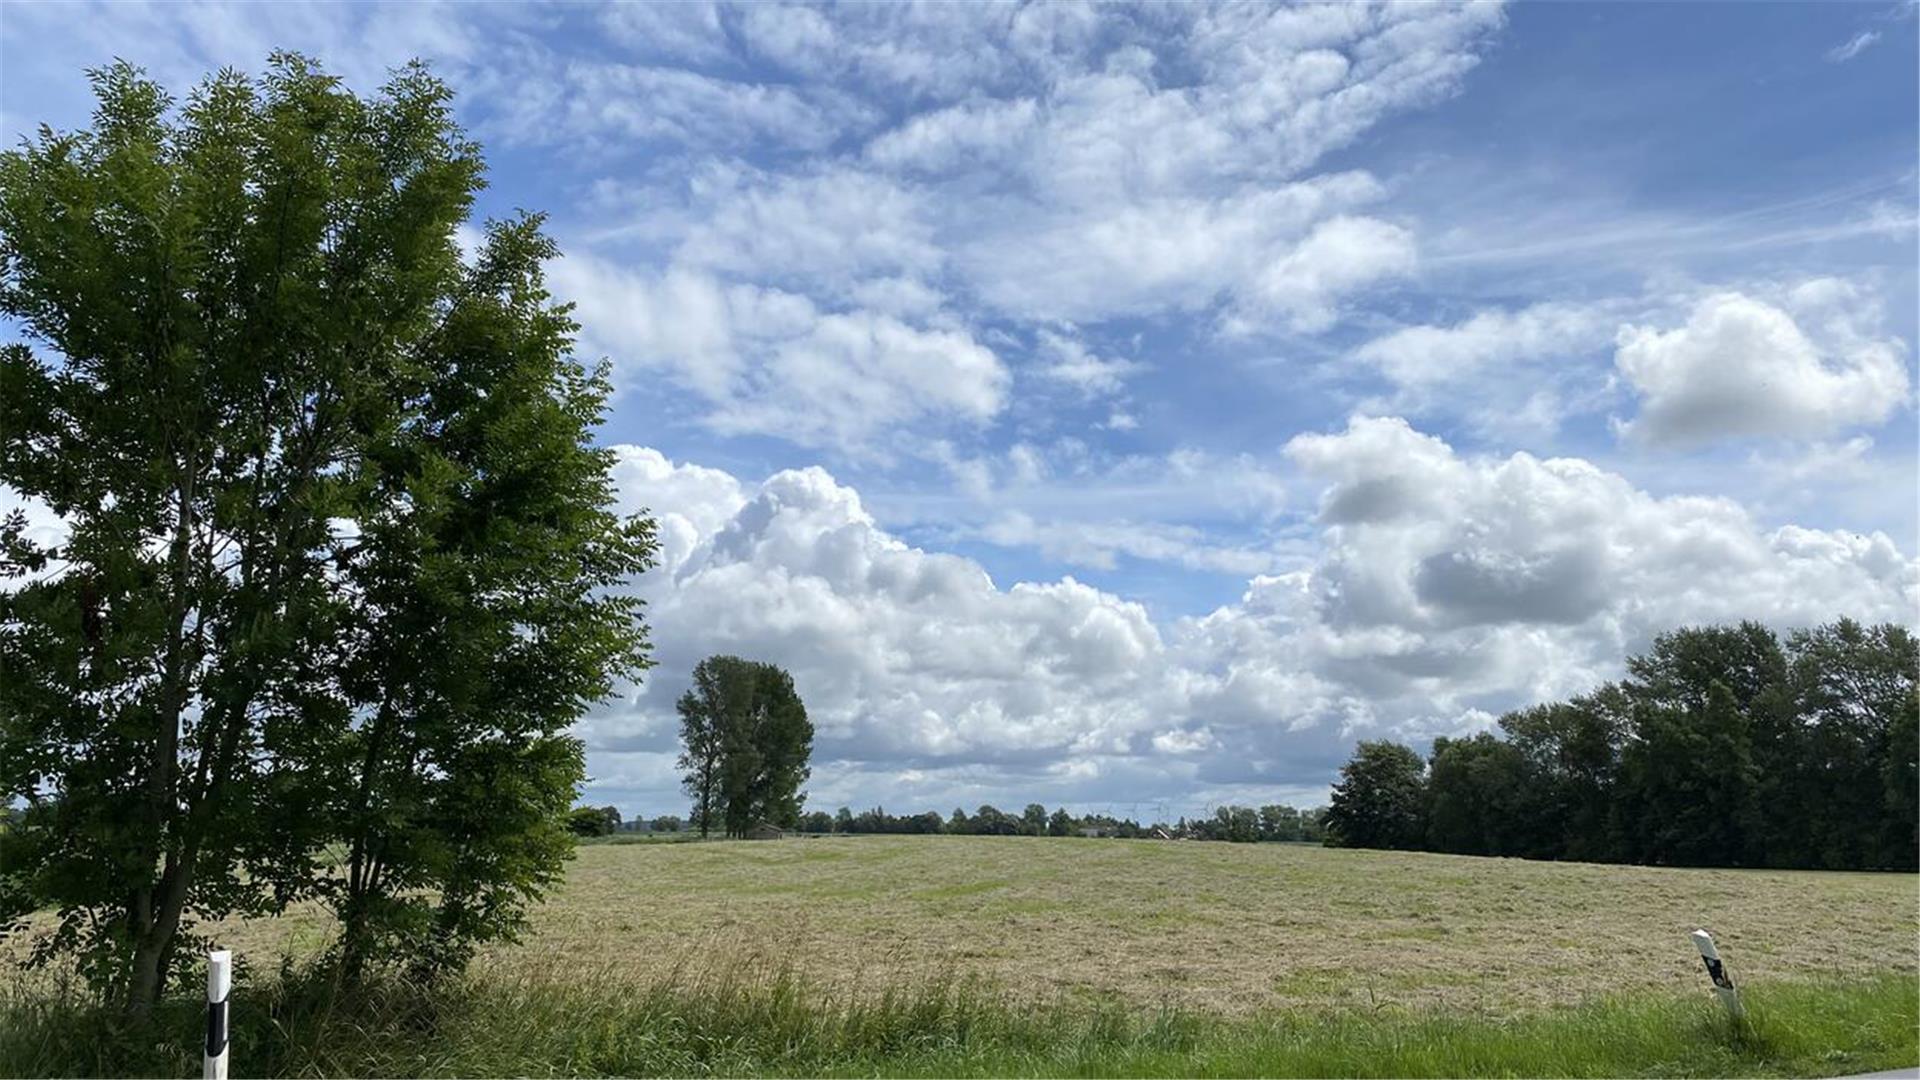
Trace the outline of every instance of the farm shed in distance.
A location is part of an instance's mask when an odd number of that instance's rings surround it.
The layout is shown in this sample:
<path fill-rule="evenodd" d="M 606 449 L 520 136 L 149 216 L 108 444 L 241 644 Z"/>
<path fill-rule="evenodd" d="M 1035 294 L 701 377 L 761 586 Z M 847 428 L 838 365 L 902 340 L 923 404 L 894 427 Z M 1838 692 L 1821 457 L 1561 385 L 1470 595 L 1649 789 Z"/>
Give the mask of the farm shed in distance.
<path fill-rule="evenodd" d="M 784 831 L 778 827 L 762 820 L 746 832 L 746 839 L 755 840 L 777 840 L 784 838 Z"/>

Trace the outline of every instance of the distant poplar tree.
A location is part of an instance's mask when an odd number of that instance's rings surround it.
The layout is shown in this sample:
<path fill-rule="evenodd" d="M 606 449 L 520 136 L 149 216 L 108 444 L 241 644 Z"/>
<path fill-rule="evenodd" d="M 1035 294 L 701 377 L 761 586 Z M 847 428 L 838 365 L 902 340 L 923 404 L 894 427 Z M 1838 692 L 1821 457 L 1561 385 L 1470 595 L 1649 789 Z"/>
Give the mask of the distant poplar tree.
<path fill-rule="evenodd" d="M 683 788 L 692 801 L 689 819 L 705 838 L 709 834 L 719 805 L 722 756 L 725 719 L 731 712 L 747 708 L 744 702 L 737 704 L 732 700 L 749 692 L 752 681 L 745 662 L 735 657 L 716 656 L 702 661 L 692 670 L 692 686 L 681 697 L 676 705 L 681 722 L 681 753 L 677 763 L 683 774 Z"/>
<path fill-rule="evenodd" d="M 711 656 L 694 668 L 691 687 L 676 704 L 681 721 L 683 787 L 692 800 L 692 815 L 704 837 L 716 823 L 729 836 L 742 836 L 761 820 L 786 828 L 797 828 L 804 799 L 801 787 L 809 776 L 813 729 L 789 674 L 779 667 L 731 656 Z"/>
<path fill-rule="evenodd" d="M 761 664 L 758 681 L 757 754 L 758 771 L 748 785 L 749 818 L 742 831 L 761 819 L 787 829 L 798 828 L 805 799 L 802 788 L 809 777 L 813 728 L 790 674 L 776 665 Z"/>

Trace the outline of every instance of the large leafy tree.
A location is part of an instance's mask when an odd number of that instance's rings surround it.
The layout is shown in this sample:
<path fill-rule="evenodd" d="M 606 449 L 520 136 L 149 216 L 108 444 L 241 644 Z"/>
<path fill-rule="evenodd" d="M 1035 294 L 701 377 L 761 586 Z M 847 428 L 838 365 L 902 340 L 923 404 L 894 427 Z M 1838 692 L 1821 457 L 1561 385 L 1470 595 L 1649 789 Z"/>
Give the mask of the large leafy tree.
<path fill-rule="evenodd" d="M 703 838 L 709 835 L 722 806 L 721 772 L 725 754 L 729 718 L 749 711 L 755 676 L 752 663 L 736 657 L 715 655 L 699 662 L 691 674 L 692 684 L 676 705 L 681 723 L 681 754 L 677 763 L 683 774 L 683 788 L 691 800 L 690 816 Z"/>
<path fill-rule="evenodd" d="M 125 64 L 94 73 L 98 107 L 89 131 L 40 134 L 0 159 L 0 308 L 28 338 L 0 351 L 0 482 L 48 504 L 69 527 L 53 548 L 32 543 L 18 514 L 0 532 L 0 775 L 0 796 L 27 808 L 0 843 L 0 923 L 47 905 L 61 916 L 35 955 L 77 952 L 84 970 L 136 1014 L 151 1007 L 199 918 L 271 911 L 302 895 L 323 894 L 353 921 L 420 885 L 440 891 L 434 921 L 443 941 L 491 932 L 501 904 L 551 873 L 561 850 L 548 841 L 580 775 L 579 746 L 557 732 L 617 672 L 636 670 L 645 649 L 631 602 L 603 597 L 599 587 L 650 558 L 649 530 L 605 516 L 605 462 L 583 441 L 606 388 L 564 357 L 568 322 L 538 288 L 537 262 L 549 254 L 531 220 L 495 230 L 476 269 L 463 268 L 453 236 L 482 180 L 479 153 L 452 122 L 447 89 L 416 66 L 362 100 L 297 56 L 277 55 L 261 81 L 221 72 L 180 105 Z M 324 858 L 338 840 L 356 857 L 343 873 Z"/>
<path fill-rule="evenodd" d="M 1847 619 L 1791 635 L 1788 643 L 1799 724 L 1798 823 L 1805 832 L 1806 862 L 1829 866 L 1914 866 L 1920 841 L 1915 825 L 1920 793 L 1916 785 L 1915 720 L 1920 704 L 1915 681 L 1920 669 L 1920 645 L 1907 629 L 1891 624 L 1870 627 Z"/>
<path fill-rule="evenodd" d="M 1699 707 L 1685 710 L 1644 704 L 1635 711 L 1635 736 L 1622 753 L 1620 797 L 1615 804 L 1625 851 L 1636 862 L 1688 865 L 1751 865 L 1758 861 L 1760 834 L 1759 772 L 1754 763 L 1747 722 L 1738 708 L 1735 692 L 1716 680 Z"/>
<path fill-rule="evenodd" d="M 813 727 L 790 674 L 776 665 L 761 664 L 758 682 L 758 712 L 755 719 L 758 771 L 748 782 L 746 819 L 739 825 L 742 833 L 760 819 L 788 829 L 797 828 L 804 802 L 803 786 L 809 777 Z"/>
<path fill-rule="evenodd" d="M 677 704 L 681 727 L 683 786 L 692 801 L 692 813 L 704 836 L 718 822 L 729 836 L 742 836 L 761 820 L 785 827 L 797 827 L 804 798 L 801 788 L 809 776 L 813 729 L 790 675 L 778 666 L 731 656 L 712 656 L 697 664 L 692 674 L 692 685 Z"/>
<path fill-rule="evenodd" d="M 1519 833 L 1525 824 L 1518 813 L 1520 800 L 1536 781 L 1528 775 L 1526 758 L 1515 745 L 1484 732 L 1468 738 L 1436 737 L 1429 761 L 1428 790 L 1428 842 L 1433 849 L 1466 854 L 1507 854 L 1519 848 Z"/>
<path fill-rule="evenodd" d="M 1793 706 L 1787 682 L 1787 661 L 1772 631 L 1750 621 L 1731 627 L 1686 628 L 1658 636 L 1649 652 L 1629 658 L 1625 691 L 1631 701 L 1632 727 L 1621 757 L 1618 797 L 1614 805 L 1615 833 L 1628 856 L 1637 861 L 1699 865 L 1754 865 L 1763 861 L 1767 844 L 1762 797 L 1767 776 L 1781 774 L 1792 755 Z"/>
<path fill-rule="evenodd" d="M 1425 840 L 1425 787 L 1424 764 L 1418 754 L 1406 746 L 1386 741 L 1361 741 L 1352 759 L 1342 767 L 1340 782 L 1333 786 L 1325 825 L 1342 846 L 1392 848 L 1419 848 Z"/>
<path fill-rule="evenodd" d="M 1615 857 L 1609 825 L 1621 749 L 1630 726 L 1631 699 L 1616 683 L 1574 700 L 1536 706 L 1505 715 L 1499 722 L 1502 732 L 1524 758 L 1528 789 L 1518 794 L 1515 853 L 1532 857 L 1599 861 Z"/>
<path fill-rule="evenodd" d="M 344 968 L 352 975 L 372 953 L 434 972 L 463 964 L 475 944 L 515 936 L 525 907 L 557 879 L 570 844 L 563 820 L 581 770 L 580 746 L 565 732 L 590 704 L 645 667 L 646 642 L 638 601 L 613 588 L 649 565 L 654 547 L 651 522 L 614 515 L 609 453 L 590 444 L 608 391 L 603 372 L 584 370 L 570 358 L 574 322 L 544 289 L 541 265 L 558 254 L 533 216 L 490 227 L 484 244 L 447 299 L 441 319 L 410 357 L 404 420 L 383 438 L 369 460 L 356 535 L 338 549 L 344 587 L 354 598 L 345 685 L 364 722 L 343 731 L 331 750 L 340 770 L 334 834 L 348 846 L 346 875 L 324 891 L 342 919 Z"/>

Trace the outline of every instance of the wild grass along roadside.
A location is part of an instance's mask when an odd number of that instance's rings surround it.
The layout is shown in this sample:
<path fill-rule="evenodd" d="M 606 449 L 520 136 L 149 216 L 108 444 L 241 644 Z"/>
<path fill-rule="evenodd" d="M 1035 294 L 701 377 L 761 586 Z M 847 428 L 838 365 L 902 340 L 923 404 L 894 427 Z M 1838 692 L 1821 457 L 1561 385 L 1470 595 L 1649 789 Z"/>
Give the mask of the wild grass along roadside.
<path fill-rule="evenodd" d="M 521 975 L 479 974 L 434 991 L 386 980 L 351 1002 L 330 1000 L 317 973 L 289 965 L 280 973 L 245 979 L 236 993 L 232 1057 L 235 1076 L 683 1075 L 1338 1076 L 1816 1076 L 1909 1066 L 1920 1062 L 1920 991 L 1903 975 L 1840 983 L 1755 984 L 1746 989 L 1752 1023 L 1734 1028 L 1707 994 L 1615 997 L 1506 1019 L 1454 1010 L 1357 1009 L 1291 1010 L 1230 1017 L 1175 1008 L 1152 1010 L 1064 1001 L 1035 1009 L 950 978 L 870 999 L 829 998 L 790 975 L 758 979 L 739 971 L 637 986 L 606 974 L 586 974 L 563 983 Z M 10 1076 L 191 1075 L 198 1067 L 201 1004 L 189 996 L 170 999 L 145 1032 L 115 1031 L 112 1015 L 89 1005 L 73 985 L 41 977 L 0 990 L 0 1072 Z"/>

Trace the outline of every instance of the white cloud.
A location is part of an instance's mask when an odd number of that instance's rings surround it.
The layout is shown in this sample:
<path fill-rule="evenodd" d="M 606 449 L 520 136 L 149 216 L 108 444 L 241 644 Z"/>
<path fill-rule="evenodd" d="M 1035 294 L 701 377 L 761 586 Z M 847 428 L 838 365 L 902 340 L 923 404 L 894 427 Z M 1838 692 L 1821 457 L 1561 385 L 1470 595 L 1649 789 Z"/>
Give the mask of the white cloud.
<path fill-rule="evenodd" d="M 1798 455 L 1785 460 L 1772 460 L 1756 452 L 1750 458 L 1751 464 L 1780 479 L 1792 483 L 1814 480 L 1829 481 L 1855 478 L 1869 469 L 1867 456 L 1875 441 L 1867 435 L 1858 435 L 1838 444 L 1816 441 L 1804 447 Z"/>
<path fill-rule="evenodd" d="M 1410 326 L 1371 340 L 1355 351 L 1354 358 L 1374 368 L 1404 390 L 1422 391 L 1473 381 L 1492 367 L 1502 379 L 1511 377 L 1506 368 L 1519 363 L 1564 357 L 1609 343 L 1615 325 L 1604 309 L 1591 305 L 1546 302 L 1513 311 L 1490 308 L 1452 326 Z"/>
<path fill-rule="evenodd" d="M 1033 99 L 1023 98 L 1007 101 L 974 102 L 921 114 L 874 139 L 866 148 L 866 157 L 884 168 L 933 173 L 981 162 L 985 156 L 1009 156 L 1037 125 L 1038 107 Z"/>
<path fill-rule="evenodd" d="M 1825 54 L 1828 61 L 1836 63 L 1844 63 L 1854 58 L 1877 42 L 1881 36 L 1877 31 L 1862 30 L 1847 41 L 1831 49 Z"/>
<path fill-rule="evenodd" d="M 945 256 L 926 217 L 923 195 L 882 176 L 841 168 L 799 175 L 775 175 L 733 168 L 705 169 L 695 180 L 697 216 L 673 255 L 674 264 L 758 281 L 809 286 L 837 297 L 856 290 L 872 290 L 889 281 L 913 286 L 940 273 Z"/>
<path fill-rule="evenodd" d="M 1119 521 L 1040 521 L 1024 511 L 1013 511 L 998 516 L 982 527 L 965 534 L 1002 547 L 1031 547 L 1051 559 L 1074 565 L 1111 570 L 1117 565 L 1120 556 L 1181 566 L 1189 569 L 1252 575 L 1271 569 L 1276 561 L 1276 553 L 1214 543 L 1203 529 L 1189 525 Z"/>
<path fill-rule="evenodd" d="M 1637 325 L 1621 328 L 1615 365 L 1641 398 L 1639 414 L 1622 426 L 1631 435 L 1657 444 L 1686 445 L 1739 437 L 1819 437 L 1857 426 L 1877 424 L 1908 403 L 1909 387 L 1904 342 L 1873 336 L 1867 328 L 1878 321 L 1877 308 L 1845 282 L 1824 279 L 1797 286 L 1784 301 L 1800 318 L 1779 306 L 1734 291 L 1707 296 L 1696 303 L 1683 325 L 1669 330 Z"/>
<path fill-rule="evenodd" d="M 1056 754 L 1078 747 L 1122 748 L 1129 734 L 1146 724 L 1161 642 L 1142 608 L 1070 580 L 999 589 L 969 560 L 912 549 L 876 527 L 856 494 L 816 468 L 778 473 L 748 493 L 731 516 L 665 569 L 640 582 L 662 652 L 661 684 L 642 695 L 642 706 L 661 707 L 672 698 L 672 685 L 701 655 L 722 650 L 780 659 L 790 667 L 833 754 L 884 760 L 982 760 Z M 734 484 L 714 474 L 680 475 L 647 451 L 629 450 L 625 460 L 645 463 L 645 498 L 668 510 L 667 491 L 699 509 L 681 518 L 690 523 L 734 502 Z M 614 738 L 620 731 L 602 718 L 590 730 Z"/>
<path fill-rule="evenodd" d="M 726 472 L 690 464 L 675 464 L 655 449 L 617 444 L 612 475 L 618 497 L 617 510 L 623 514 L 648 513 L 655 522 L 660 545 L 660 573 L 674 578 L 703 542 L 712 537 L 736 515 L 747 502 L 742 485 Z"/>
<path fill-rule="evenodd" d="M 1618 300 L 1577 303 L 1544 302 L 1513 310 L 1491 308 L 1451 325 L 1413 325 L 1385 334 L 1360 345 L 1351 355 L 1355 362 L 1380 374 L 1393 388 L 1381 400 L 1366 403 L 1369 411 L 1458 419 L 1485 436 L 1532 441 L 1550 439 L 1570 413 L 1602 406 L 1609 392 L 1605 375 L 1594 358 L 1609 346 L 1623 306 Z"/>
<path fill-rule="evenodd" d="M 1339 435 L 1297 437 L 1288 454 L 1312 474 L 1332 482 L 1321 498 L 1320 517 L 1332 550 L 1321 568 L 1329 624 L 1434 629 L 1500 624 L 1611 625 L 1624 643 L 1681 622 L 1752 617 L 1778 623 L 1812 622 L 1840 610 L 1865 618 L 1910 620 L 1916 581 L 1913 563 L 1896 555 L 1890 539 L 1785 528 L 1768 533 L 1732 500 L 1696 497 L 1654 498 L 1579 458 L 1538 459 L 1526 454 L 1477 461 L 1459 457 L 1444 443 L 1395 419 L 1355 420 Z M 1813 535 L 1824 537 L 1821 559 L 1805 559 Z"/>
<path fill-rule="evenodd" d="M 583 347 L 610 354 L 627 381 L 638 371 L 660 370 L 710 403 L 705 423 L 719 432 L 774 434 L 805 445 L 860 451 L 889 430 L 910 424 L 978 424 L 991 420 L 1003 407 L 1010 377 L 996 355 L 963 330 L 913 326 L 892 316 L 861 310 L 823 311 L 805 296 L 743 284 L 730 285 L 698 272 L 677 269 L 660 276 L 634 272 L 597 259 L 577 256 L 560 260 L 549 270 L 557 292 L 576 301 L 588 331 Z"/>
<path fill-rule="evenodd" d="M 974 561 L 907 546 L 876 524 L 857 494 L 817 468 L 779 473 L 755 486 L 637 449 L 623 450 L 620 477 L 629 499 L 675 516 L 667 566 L 639 583 L 662 652 L 653 683 L 628 702 L 603 710 L 584 727 L 597 762 L 670 748 L 670 703 L 699 657 L 723 650 L 766 658 L 791 668 L 821 731 L 818 759 L 834 798 L 910 796 L 940 806 L 956 790 L 1001 799 L 1165 798 L 1207 790 L 1264 791 L 1321 784 L 1360 734 L 1428 735 L 1480 727 L 1502 709 L 1582 691 L 1618 672 L 1622 657 L 1674 625 L 1753 618 L 1787 627 L 1849 614 L 1867 620 L 1920 621 L 1920 566 L 1884 536 L 1758 525 L 1739 504 L 1716 498 L 1657 498 L 1580 459 L 1467 458 L 1396 419 L 1355 419 L 1341 432 L 1293 439 L 1287 453 L 1304 476 L 1320 484 L 1317 554 L 1299 570 L 1254 577 L 1240 599 L 1202 616 L 1157 625 L 1146 607 L 1072 580 L 997 586 Z M 1112 549 L 1195 539 L 1148 525 Z M 918 787 L 895 786 L 901 768 L 921 770 Z"/>
<path fill-rule="evenodd" d="M 989 526 L 1014 514 L 1045 524 L 1049 533 L 1083 529 L 1102 534 L 1139 526 L 1144 512 L 1156 523 L 1191 527 L 1225 547 L 1234 545 L 1218 538 L 1269 528 L 1289 506 L 1288 486 L 1271 461 L 1248 454 L 1226 455 L 1185 448 L 1161 454 L 1113 454 L 1072 436 L 1041 444 L 1017 442 L 1000 454 L 970 457 L 956 453 L 950 445 L 936 445 L 930 455 L 954 478 L 956 491 L 887 492 L 870 499 L 895 524 L 977 538 Z M 1017 532 L 1005 529 L 996 542 L 1006 546 L 1028 546 L 1013 539 Z M 1137 547 L 1131 555 L 1149 557 Z"/>
<path fill-rule="evenodd" d="M 676 3 L 644 4 L 608 4 L 597 13 L 600 25 L 620 45 L 644 55 L 667 57 L 697 64 L 725 63 L 730 51 L 719 5 L 701 0 L 684 0 Z"/>
<path fill-rule="evenodd" d="M 1411 233 L 1401 227 L 1370 218 L 1342 216 L 1318 224 L 1297 246 L 1262 269 L 1244 306 L 1285 312 L 1296 331 L 1324 330 L 1337 319 L 1337 302 L 1375 283 L 1411 273 L 1415 262 L 1415 246 Z"/>
<path fill-rule="evenodd" d="M 1397 226 L 1344 212 L 1378 199 L 1383 189 L 1365 173 L 1340 173 L 1295 183 L 1256 187 L 1218 197 L 1173 196 L 1119 201 L 1092 200 L 1067 211 L 1016 204 L 979 208 L 1000 220 L 984 223 L 955 249 L 956 265 L 990 307 L 1026 319 L 1092 322 L 1121 315 L 1200 310 L 1231 297 L 1249 328 L 1276 314 L 1303 325 L 1324 325 L 1333 300 L 1411 267 L 1411 237 Z"/>
<path fill-rule="evenodd" d="M 751 145 L 770 145 L 790 150 L 822 151 L 849 131 L 865 130 L 878 120 L 878 110 L 830 88 L 800 88 L 730 79 L 680 68 L 556 58 L 539 47 L 524 45 L 499 52 L 495 68 L 477 67 L 466 83 L 484 97 L 489 129 L 511 143 L 536 146 L 564 145 L 569 153 L 587 153 L 602 157 L 632 152 L 644 146 L 690 149 L 705 152 L 742 150 Z"/>
<path fill-rule="evenodd" d="M 805 79 L 845 81 L 857 84 L 871 94 L 897 100 L 945 102 L 971 92 L 1002 85 L 1012 76 L 1028 71 L 1033 49 L 1069 48 L 1074 17 L 1035 19 L 1012 5 L 982 4 L 869 5 L 823 10 L 795 5 L 753 4 L 739 6 L 734 27 L 747 53 Z"/>
<path fill-rule="evenodd" d="M 1147 365 L 1137 361 L 1117 358 L 1104 358 L 1094 354 L 1079 339 L 1043 329 L 1038 335 L 1039 353 L 1045 360 L 1035 371 L 1043 378 L 1070 386 L 1088 398 L 1114 394 L 1122 390 L 1128 377 L 1146 370 Z"/>
<path fill-rule="evenodd" d="M 1348 298 L 1413 269 L 1414 237 L 1402 226 L 1358 212 L 1384 192 L 1365 172 L 1306 176 L 1316 161 L 1390 114 L 1450 94 L 1502 18 L 1497 4 L 1443 6 L 1359 5 L 1272 12 L 1168 8 L 1133 12 L 1062 6 L 953 5 L 819 9 L 764 5 L 719 11 L 721 27 L 747 55 L 795 73 L 802 87 L 830 85 L 864 107 L 903 115 L 865 140 L 860 153 L 794 174 L 787 166 L 696 177 L 675 262 L 839 302 L 870 295 L 897 314 L 904 299 L 921 312 L 972 302 L 1008 319 L 1057 324 L 1224 307 L 1227 330 L 1318 332 L 1337 321 Z M 658 123 L 689 127 L 709 111 L 718 118 L 707 145 L 727 145 L 751 134 L 812 153 L 864 132 L 871 113 L 821 96 L 781 97 L 779 84 L 739 85 L 712 101 L 715 62 L 705 72 L 655 88 L 662 75 L 623 69 L 620 78 L 649 80 L 645 95 L 607 82 L 589 96 L 565 89 L 525 110 L 526 127 L 575 109 L 639 109 Z M 698 58 L 714 40 L 709 16 L 697 9 L 665 30 L 667 47 Z M 625 131 L 618 116 L 601 117 L 602 126 Z M 893 284 L 932 294 L 903 298 Z M 688 144 L 690 132 L 663 133 Z"/>

